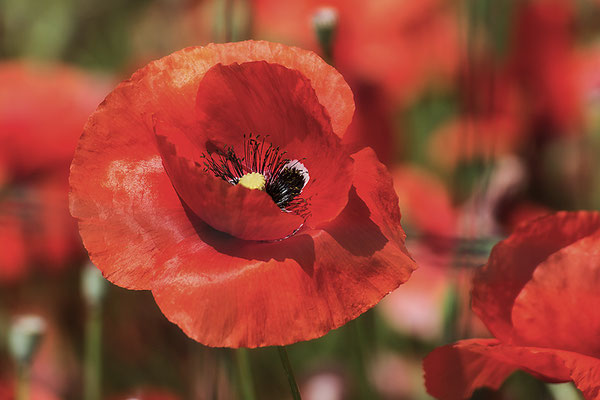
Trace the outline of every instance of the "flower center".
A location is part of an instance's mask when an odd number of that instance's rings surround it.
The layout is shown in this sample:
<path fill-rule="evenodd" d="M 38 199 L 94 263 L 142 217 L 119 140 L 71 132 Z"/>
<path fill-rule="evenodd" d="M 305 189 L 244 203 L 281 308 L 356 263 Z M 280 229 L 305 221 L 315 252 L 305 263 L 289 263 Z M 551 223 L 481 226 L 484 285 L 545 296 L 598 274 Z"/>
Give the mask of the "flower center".
<path fill-rule="evenodd" d="M 275 147 L 271 144 L 266 144 L 264 136 L 259 142 L 260 135 L 253 138 L 251 134 L 247 139 L 244 135 L 243 157 L 239 158 L 232 147 L 225 147 L 207 155 L 203 154 L 205 170 L 233 185 L 239 184 L 249 189 L 264 190 L 273 200 L 282 211 L 291 212 L 306 218 L 310 215 L 307 200 L 300 196 L 310 178 L 307 168 L 298 160 L 291 160 L 284 158 L 285 152 L 281 152 L 279 147 Z"/>
<path fill-rule="evenodd" d="M 266 181 L 265 177 L 261 174 L 256 172 L 252 172 L 244 175 L 239 179 L 238 184 L 243 186 L 249 189 L 253 189 L 264 190 Z"/>

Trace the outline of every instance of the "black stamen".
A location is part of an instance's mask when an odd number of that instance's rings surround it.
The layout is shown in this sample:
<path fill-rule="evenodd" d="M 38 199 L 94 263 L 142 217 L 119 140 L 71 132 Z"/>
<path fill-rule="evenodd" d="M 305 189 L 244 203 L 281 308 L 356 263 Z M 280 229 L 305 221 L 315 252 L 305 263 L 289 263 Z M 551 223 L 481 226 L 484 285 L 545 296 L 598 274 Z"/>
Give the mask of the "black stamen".
<path fill-rule="evenodd" d="M 243 158 L 238 157 L 232 147 L 228 146 L 207 155 L 203 154 L 205 170 L 233 185 L 237 184 L 243 175 L 253 172 L 261 173 L 265 178 L 265 191 L 282 210 L 292 212 L 305 218 L 309 217 L 308 204 L 306 199 L 299 197 L 306 183 L 306 177 L 300 169 L 295 168 L 299 161 L 291 163 L 289 159 L 284 158 L 285 152 L 281 152 L 279 147 L 275 147 L 270 143 L 265 149 L 265 137 L 257 135 L 254 139 L 251 134 L 247 138 L 244 134 Z"/>

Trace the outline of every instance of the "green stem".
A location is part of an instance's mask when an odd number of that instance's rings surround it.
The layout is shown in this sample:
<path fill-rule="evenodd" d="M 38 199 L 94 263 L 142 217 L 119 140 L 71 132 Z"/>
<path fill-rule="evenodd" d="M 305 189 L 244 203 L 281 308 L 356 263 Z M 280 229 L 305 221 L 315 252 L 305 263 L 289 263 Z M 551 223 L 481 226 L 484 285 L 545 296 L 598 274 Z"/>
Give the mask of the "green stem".
<path fill-rule="evenodd" d="M 20 362 L 18 366 L 17 377 L 16 400 L 29 400 L 29 388 L 30 384 L 29 377 L 29 367 L 26 363 Z"/>
<path fill-rule="evenodd" d="M 102 361 L 101 357 L 102 345 L 102 312 L 100 303 L 90 303 L 88 310 L 88 317 L 86 323 L 84 374 L 84 400 L 100 400 L 101 396 L 101 371 Z"/>
<path fill-rule="evenodd" d="M 353 346 L 354 352 L 355 373 L 357 374 L 359 389 L 361 394 L 361 398 L 374 399 L 378 398 L 369 381 L 367 375 L 366 364 L 367 366 L 367 355 L 369 352 L 369 345 L 366 338 L 363 324 L 366 322 L 366 317 L 369 316 L 365 314 L 350 322 L 351 334 L 351 341 L 356 345 Z"/>
<path fill-rule="evenodd" d="M 224 16 L 224 40 L 226 43 L 232 41 L 233 35 L 233 0 L 225 0 L 224 3 L 224 12 L 223 10 Z"/>
<path fill-rule="evenodd" d="M 244 348 L 240 348 L 236 350 L 236 361 L 238 370 L 240 387 L 242 398 L 246 400 L 255 400 L 255 397 L 249 358 L 248 355 L 248 350 Z"/>
<path fill-rule="evenodd" d="M 295 379 L 285 346 L 279 346 L 277 347 L 281 362 L 287 377 L 290 387 L 293 399 L 296 400 L 301 400 L 301 397 L 299 389 Z"/>

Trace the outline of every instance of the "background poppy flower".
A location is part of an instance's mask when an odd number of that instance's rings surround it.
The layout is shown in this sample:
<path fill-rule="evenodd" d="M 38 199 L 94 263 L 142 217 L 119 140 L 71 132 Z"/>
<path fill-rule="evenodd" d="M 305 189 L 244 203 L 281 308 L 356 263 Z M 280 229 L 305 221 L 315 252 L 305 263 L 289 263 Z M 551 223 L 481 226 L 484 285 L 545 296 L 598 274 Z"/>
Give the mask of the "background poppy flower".
<path fill-rule="evenodd" d="M 32 265 L 51 270 L 63 268 L 70 261 L 83 254 L 76 226 L 68 212 L 68 168 L 79 136 L 87 118 L 97 105 L 107 86 L 105 82 L 72 68 L 64 66 L 36 66 L 15 62 L 0 63 L 0 193 L 0 235 L 4 244 L 0 257 L 0 282 L 12 282 L 25 275 Z"/>
<path fill-rule="evenodd" d="M 541 218 L 521 226 L 507 239 L 498 244 L 493 250 L 488 264 L 475 275 L 472 297 L 472 307 L 497 339 L 470 339 L 436 349 L 424 361 L 427 388 L 430 394 L 441 399 L 457 399 L 468 398 L 476 388 L 483 386 L 498 388 L 513 371 L 521 369 L 549 382 L 562 382 L 573 381 L 587 399 L 600 399 L 600 350 L 597 339 L 600 323 L 600 316 L 593 306 L 599 302 L 598 286 L 600 279 L 598 243 L 600 239 L 600 212 L 562 212 Z"/>
<path fill-rule="evenodd" d="M 369 148 L 350 155 L 340 141 L 353 115 L 352 93 L 341 76 L 312 52 L 272 43 L 251 41 L 184 49 L 148 65 L 120 84 L 89 119 L 71 167 L 71 213 L 79 219 L 80 231 L 91 258 L 109 280 L 128 289 L 150 289 L 163 313 L 193 339 L 211 346 L 251 347 L 286 344 L 318 337 L 364 312 L 406 279 L 415 267 L 405 248 L 398 203 L 389 174 Z M 256 187 L 244 180 L 257 177 Z"/>

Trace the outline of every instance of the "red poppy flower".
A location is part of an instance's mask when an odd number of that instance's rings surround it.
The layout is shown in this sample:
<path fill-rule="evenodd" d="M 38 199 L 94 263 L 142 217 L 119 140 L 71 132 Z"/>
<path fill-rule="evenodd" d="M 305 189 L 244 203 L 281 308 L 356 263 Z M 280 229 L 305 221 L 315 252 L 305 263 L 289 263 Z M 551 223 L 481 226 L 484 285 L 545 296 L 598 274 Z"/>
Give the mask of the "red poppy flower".
<path fill-rule="evenodd" d="M 578 64 L 575 51 L 575 3 L 568 0 L 552 0 L 548 1 L 532 1 L 520 2 L 516 12 L 516 20 L 512 46 L 509 56 L 512 72 L 521 89 L 524 103 L 527 107 L 533 128 L 539 129 L 541 135 L 556 134 L 570 134 L 578 132 L 578 125 L 581 121 L 581 89 L 578 82 L 579 76 Z"/>
<path fill-rule="evenodd" d="M 3 246 L 0 256 L 0 282 L 13 282 L 27 273 L 29 267 L 34 265 L 55 270 L 61 268 L 78 255 L 82 255 L 82 248 L 76 227 L 68 211 L 68 168 L 79 136 L 87 118 L 100 101 L 105 84 L 71 68 L 59 66 L 50 67 L 34 66 L 13 62 L 0 64 L 0 191 L 0 236 Z"/>
<path fill-rule="evenodd" d="M 434 350 L 424 361 L 427 388 L 430 394 L 441 399 L 457 399 L 468 398 L 476 388 L 483 386 L 498 388 L 509 374 L 520 368 L 548 382 L 562 382 L 573 381 L 587 399 L 600 399 L 600 347 L 597 339 L 600 328 L 600 314 L 595 307 L 600 301 L 600 256 L 598 243 L 600 239 L 600 212 L 560 212 L 521 226 L 507 239 L 499 243 L 493 250 L 488 264 L 475 275 L 472 297 L 472 307 L 496 338 L 466 340 Z"/>
<path fill-rule="evenodd" d="M 128 289 L 150 289 L 163 313 L 193 339 L 211 346 L 249 347 L 284 344 L 317 337 L 364 312 L 406 279 L 415 267 L 405 248 L 398 207 L 390 176 L 369 148 L 350 155 L 340 142 L 353 113 L 352 93 L 340 75 L 313 53 L 272 43 L 251 41 L 184 49 L 148 65 L 119 85 L 89 119 L 71 167 L 71 213 L 79 219 L 80 231 L 91 258 L 109 280 Z"/>

